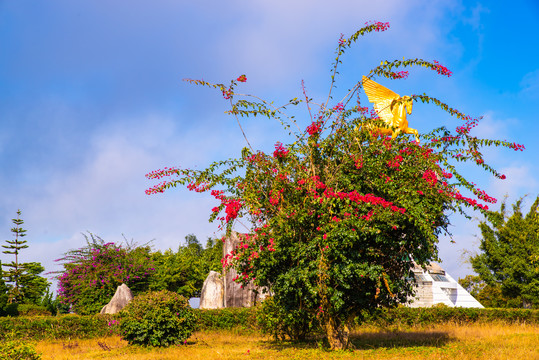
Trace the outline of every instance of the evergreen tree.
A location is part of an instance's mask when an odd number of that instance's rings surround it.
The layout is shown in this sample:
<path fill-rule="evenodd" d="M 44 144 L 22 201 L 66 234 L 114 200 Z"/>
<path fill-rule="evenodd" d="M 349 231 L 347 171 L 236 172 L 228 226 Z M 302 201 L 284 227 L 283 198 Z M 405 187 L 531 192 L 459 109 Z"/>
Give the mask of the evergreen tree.
<path fill-rule="evenodd" d="M 10 270 L 4 272 L 4 277 L 8 283 L 11 283 L 9 294 L 10 302 L 18 302 L 22 299 L 21 288 L 21 277 L 24 271 L 23 267 L 19 262 L 19 251 L 28 247 L 27 242 L 28 241 L 21 239 L 26 236 L 26 231 L 21 227 L 24 222 L 20 217 L 21 213 L 20 208 L 17 212 L 17 218 L 11 220 L 15 226 L 11 230 L 15 238 L 14 240 L 6 240 L 7 245 L 2 245 L 3 248 L 8 249 L 3 251 L 3 254 L 14 255 L 15 259 L 11 263 L 2 265 Z"/>
<path fill-rule="evenodd" d="M 27 241 L 22 239 L 26 234 L 26 230 L 21 227 L 24 222 L 21 218 L 21 210 L 17 210 L 17 219 L 11 219 L 15 226 L 11 230 L 15 238 L 14 240 L 6 240 L 7 245 L 2 245 L 3 249 L 7 249 L 2 252 L 9 255 L 14 255 L 14 261 L 2 265 L 9 270 L 3 272 L 3 277 L 8 284 L 8 303 L 29 303 L 38 304 L 48 288 L 50 283 L 44 278 L 39 275 L 46 269 L 39 263 L 34 262 L 28 263 L 20 263 L 19 254 L 22 249 L 28 248 Z"/>
<path fill-rule="evenodd" d="M 521 209 L 522 199 L 518 200 L 513 206 L 513 213 L 509 216 L 506 210 L 506 203 L 502 203 L 500 211 L 492 213 L 491 220 L 482 222 L 480 226 L 482 236 L 480 246 L 481 253 L 470 258 L 474 270 L 484 282 L 494 288 L 500 288 L 502 296 L 508 299 L 508 306 L 531 307 L 539 307 L 539 195 L 527 215 L 523 216 Z"/>

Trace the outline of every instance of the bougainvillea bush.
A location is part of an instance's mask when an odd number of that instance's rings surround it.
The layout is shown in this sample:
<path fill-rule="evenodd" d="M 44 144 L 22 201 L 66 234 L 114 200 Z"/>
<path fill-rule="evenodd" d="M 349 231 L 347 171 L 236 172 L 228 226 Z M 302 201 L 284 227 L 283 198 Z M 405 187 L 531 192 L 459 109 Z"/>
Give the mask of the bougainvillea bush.
<path fill-rule="evenodd" d="M 102 307 L 108 303 L 116 291 L 118 286 L 124 283 L 131 289 L 134 294 L 148 289 L 150 277 L 155 270 L 151 259 L 149 247 L 134 247 L 117 245 L 111 242 L 106 243 L 91 233 L 92 241 L 88 241 L 88 246 L 77 250 L 72 251 L 57 261 L 63 261 L 64 271 L 58 277 L 58 294 L 62 303 L 70 306 L 72 311 L 81 315 L 86 315 L 99 313 Z"/>
<path fill-rule="evenodd" d="M 438 235 L 448 233 L 449 221 L 448 214 L 473 209 L 488 214 L 488 203 L 496 201 L 459 173 L 458 164 L 471 161 L 501 179 L 506 178 L 485 162 L 480 151 L 483 146 L 501 146 L 521 151 L 523 146 L 503 141 L 481 139 L 472 135 L 471 130 L 478 121 L 427 95 L 411 95 L 412 101 L 436 105 L 459 121 L 455 131 L 443 126 L 419 136 L 419 141 L 401 133 L 393 138 L 381 135 L 390 129 L 376 130 L 383 125 L 376 112 L 361 104 L 362 82 L 358 82 L 339 102 L 332 99 L 338 66 L 344 51 L 360 37 L 370 32 L 388 30 L 388 23 L 370 23 L 348 38 L 340 37 L 331 80 L 330 95 L 319 104 L 310 99 L 303 85 L 304 100 L 293 99 L 287 106 L 304 104 L 306 116 L 302 121 L 287 116 L 283 107 L 277 108 L 269 102 L 237 93 L 236 87 L 247 80 L 244 74 L 227 86 L 194 79 L 189 82 L 218 89 L 231 104 L 230 114 L 236 116 L 263 115 L 281 122 L 293 137 L 289 144 L 276 143 L 274 152 L 255 151 L 249 142 L 239 158 L 215 162 L 203 171 L 174 167 L 152 172 L 146 176 L 151 179 L 168 178 L 146 191 L 150 195 L 180 184 L 198 192 L 208 192 L 220 202 L 212 211 L 210 220 L 217 220 L 228 233 L 238 221 L 251 228 L 240 245 L 223 259 L 223 266 L 236 268 L 239 275 L 236 281 L 243 283 L 253 282 L 272 290 L 274 303 L 285 311 L 306 312 L 319 319 L 332 349 L 348 347 L 348 326 L 362 311 L 406 302 L 413 292 L 412 262 L 423 265 L 437 258 Z M 402 79 L 409 73 L 397 69 L 417 65 L 448 77 L 452 73 L 436 61 L 410 59 L 383 62 L 367 74 L 368 78 Z"/>

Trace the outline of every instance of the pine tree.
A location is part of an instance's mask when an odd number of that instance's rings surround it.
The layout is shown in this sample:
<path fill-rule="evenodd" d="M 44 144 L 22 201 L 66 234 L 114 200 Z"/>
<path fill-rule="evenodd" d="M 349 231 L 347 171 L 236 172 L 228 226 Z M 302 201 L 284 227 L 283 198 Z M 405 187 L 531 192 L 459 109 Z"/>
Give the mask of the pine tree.
<path fill-rule="evenodd" d="M 24 222 L 21 218 L 21 210 L 17 210 L 17 219 L 11 219 L 15 226 L 11 230 L 15 238 L 14 240 L 6 240 L 7 245 L 2 245 L 3 249 L 7 249 L 2 252 L 9 255 L 14 255 L 14 260 L 10 263 L 1 265 L 8 269 L 2 273 L 8 288 L 8 303 L 31 303 L 38 304 L 48 288 L 50 283 L 43 277 L 39 276 L 44 270 L 43 266 L 39 263 L 34 262 L 28 263 L 20 263 L 19 254 L 22 249 L 28 248 L 27 241 L 22 239 L 26 234 L 26 230 L 21 227 Z"/>
<path fill-rule="evenodd" d="M 26 231 L 21 227 L 24 222 L 20 217 L 21 213 L 20 208 L 17 212 L 17 218 L 11 220 L 15 226 L 11 230 L 15 238 L 14 240 L 6 240 L 7 245 L 2 245 L 3 248 L 8 249 L 2 253 L 16 256 L 15 260 L 8 264 L 2 265 L 10 270 L 4 272 L 4 277 L 11 285 L 9 293 L 9 302 L 20 302 L 22 297 L 21 288 L 21 277 L 23 274 L 24 270 L 23 266 L 19 263 L 19 251 L 28 247 L 27 242 L 28 241 L 21 239 L 26 236 Z"/>

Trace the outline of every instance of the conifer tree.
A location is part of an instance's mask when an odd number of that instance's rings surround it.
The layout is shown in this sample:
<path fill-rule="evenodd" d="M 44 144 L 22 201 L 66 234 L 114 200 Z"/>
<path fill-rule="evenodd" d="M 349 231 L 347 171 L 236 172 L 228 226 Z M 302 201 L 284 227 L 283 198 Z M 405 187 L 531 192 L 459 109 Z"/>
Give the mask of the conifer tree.
<path fill-rule="evenodd" d="M 26 234 L 26 230 L 21 227 L 24 222 L 21 218 L 21 210 L 17 210 L 17 218 L 11 220 L 15 226 L 11 230 L 15 238 L 14 240 L 6 240 L 7 245 L 2 245 L 3 249 L 7 249 L 2 252 L 9 255 L 14 255 L 14 260 L 10 263 L 1 265 L 9 270 L 3 272 L 3 277 L 7 283 L 8 291 L 8 303 L 32 303 L 37 304 L 50 285 L 44 277 L 39 276 L 44 270 L 43 266 L 39 263 L 34 262 L 28 263 L 20 263 L 19 254 L 22 249 L 28 248 L 27 241 L 22 239 Z"/>
<path fill-rule="evenodd" d="M 3 251 L 3 254 L 14 255 L 15 260 L 10 263 L 2 265 L 10 270 L 4 271 L 4 277 L 7 281 L 7 282 L 12 284 L 10 291 L 10 302 L 18 302 L 21 298 L 21 286 L 20 281 L 23 274 L 24 270 L 19 261 L 19 251 L 28 247 L 27 242 L 28 241 L 21 239 L 26 236 L 26 231 L 21 227 L 24 222 L 20 217 L 21 213 L 20 208 L 17 212 L 17 218 L 11 220 L 15 226 L 11 230 L 15 238 L 14 240 L 6 240 L 7 245 L 2 245 L 3 248 L 8 249 Z"/>

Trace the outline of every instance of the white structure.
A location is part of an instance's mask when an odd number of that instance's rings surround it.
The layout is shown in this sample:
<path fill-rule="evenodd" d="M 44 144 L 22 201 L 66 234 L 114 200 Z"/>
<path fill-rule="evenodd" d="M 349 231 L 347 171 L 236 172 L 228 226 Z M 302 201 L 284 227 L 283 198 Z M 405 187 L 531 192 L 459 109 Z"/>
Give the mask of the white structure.
<path fill-rule="evenodd" d="M 426 269 L 416 266 L 413 271 L 416 282 L 416 295 L 412 302 L 407 305 L 410 307 L 429 307 L 438 304 L 444 304 L 451 307 L 467 307 L 482 308 L 484 307 L 436 263 L 431 263 Z"/>

